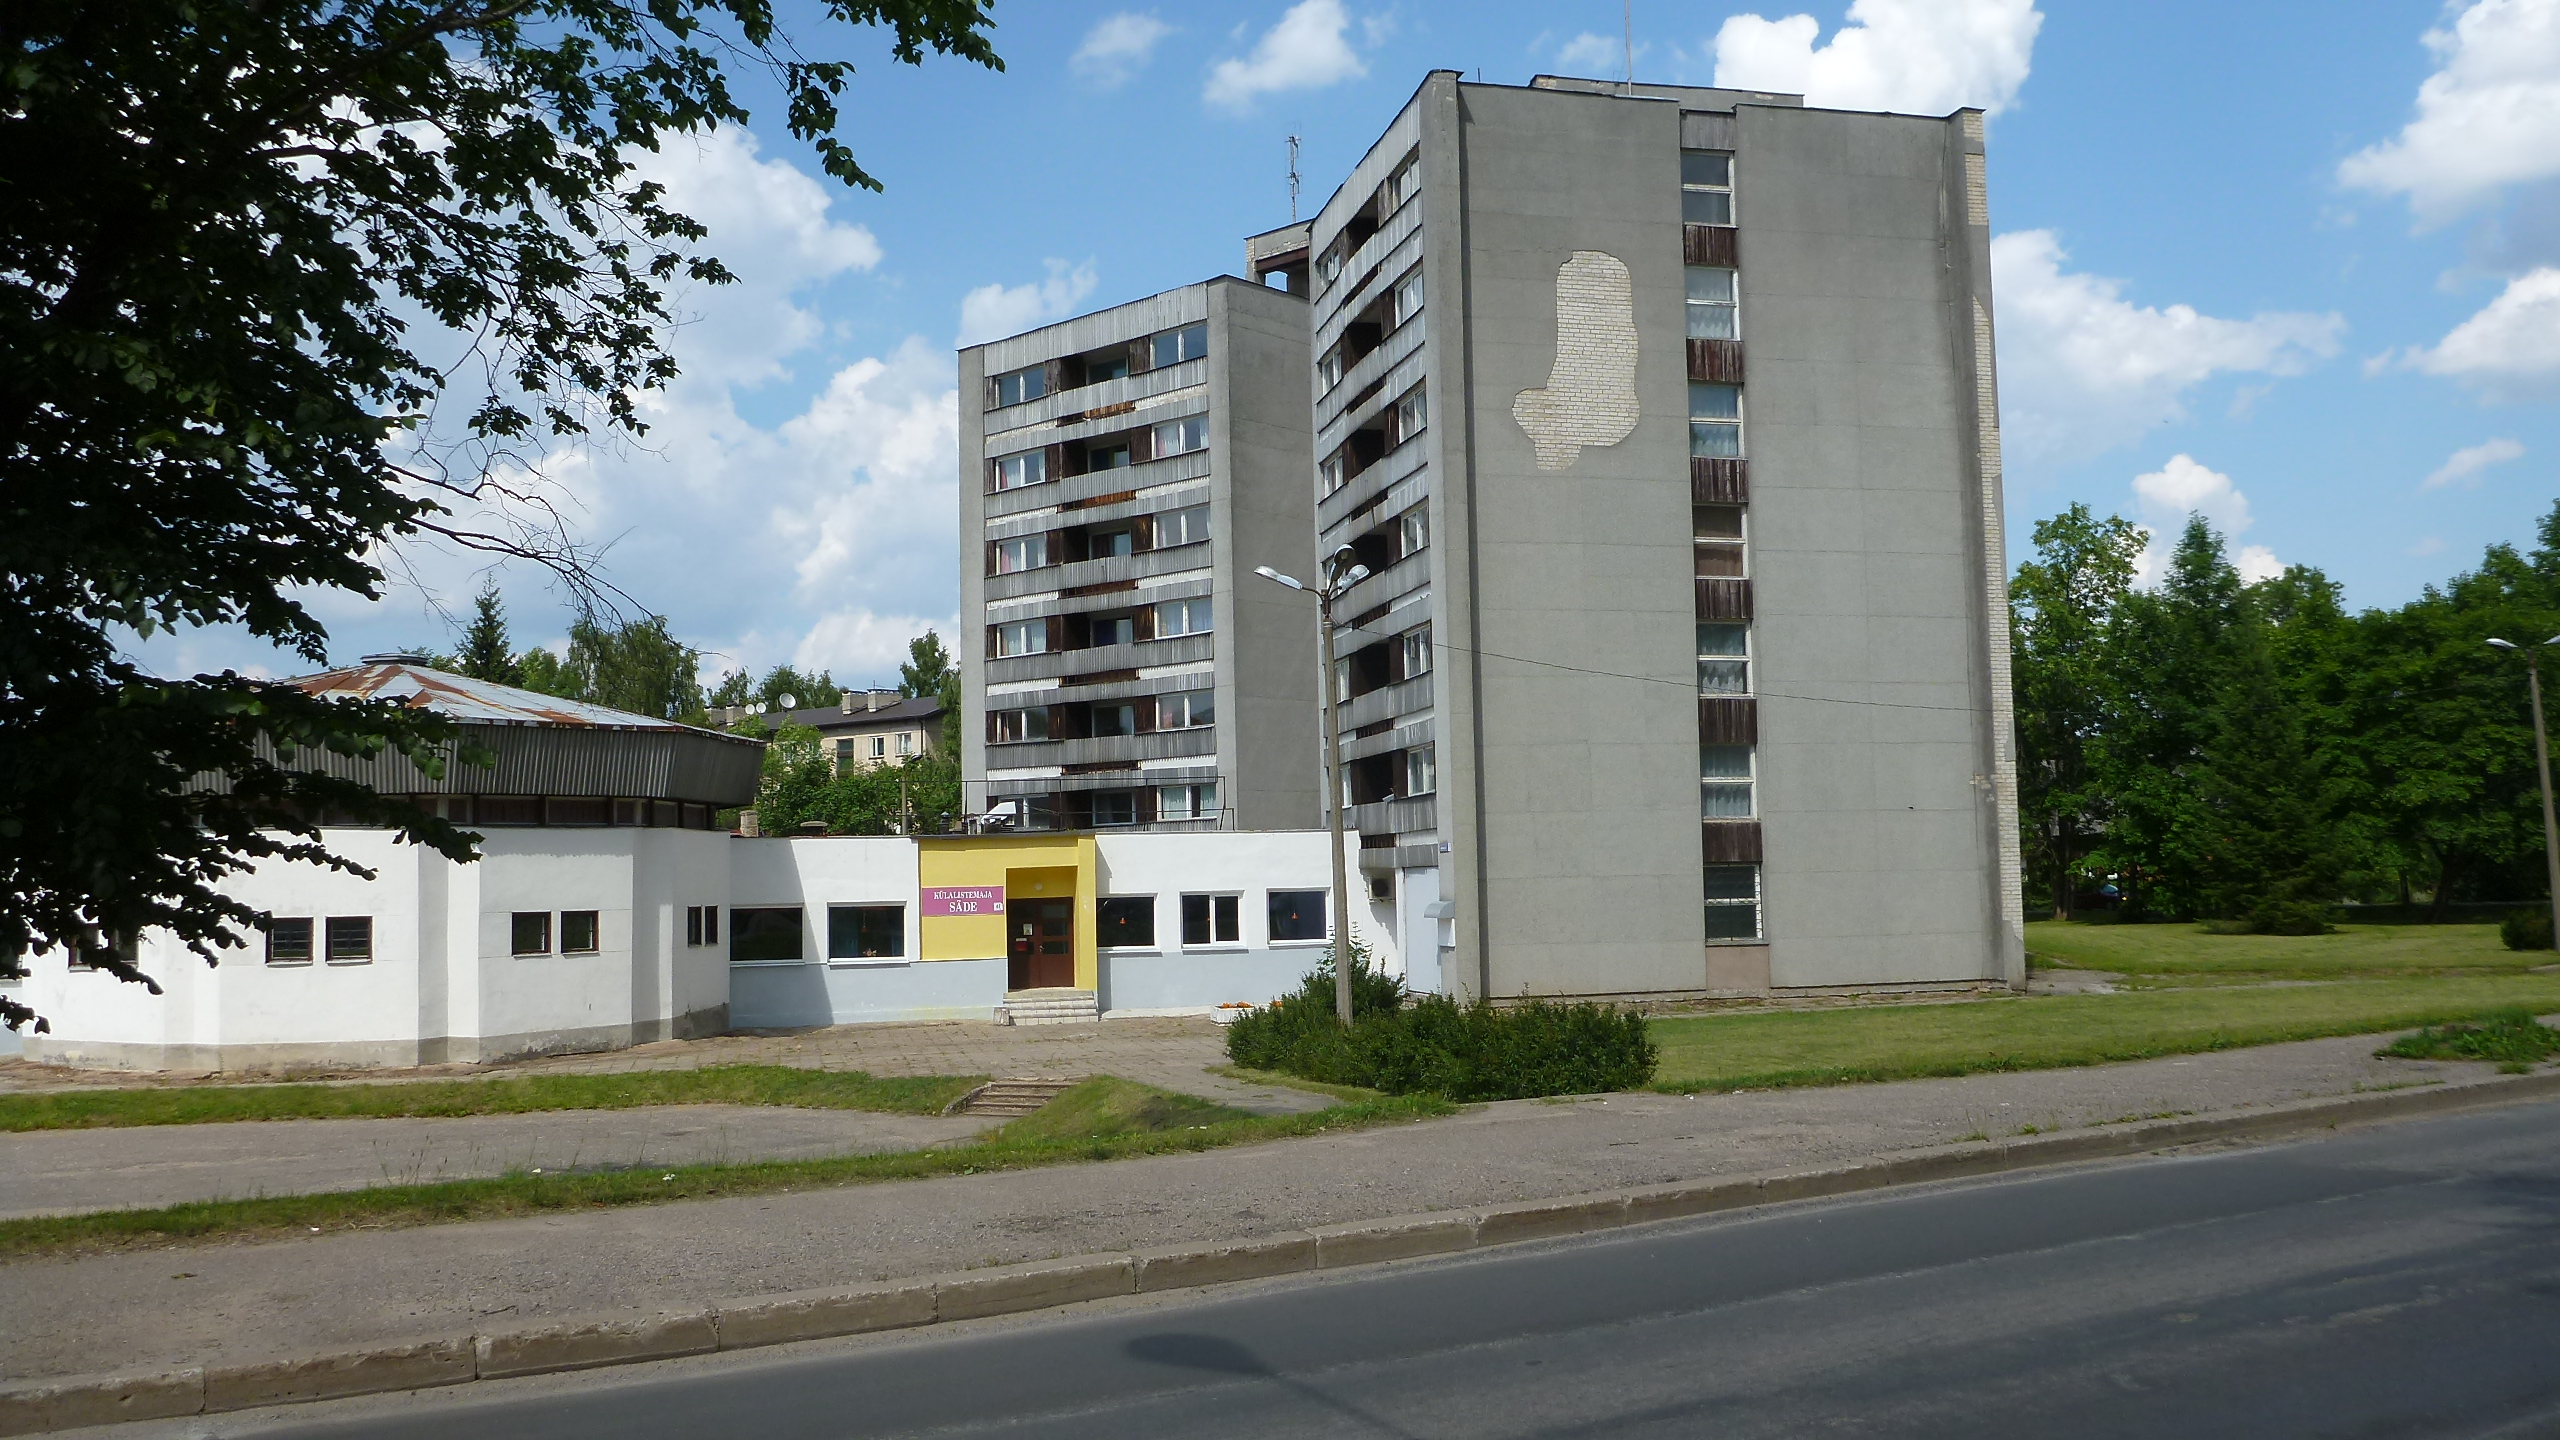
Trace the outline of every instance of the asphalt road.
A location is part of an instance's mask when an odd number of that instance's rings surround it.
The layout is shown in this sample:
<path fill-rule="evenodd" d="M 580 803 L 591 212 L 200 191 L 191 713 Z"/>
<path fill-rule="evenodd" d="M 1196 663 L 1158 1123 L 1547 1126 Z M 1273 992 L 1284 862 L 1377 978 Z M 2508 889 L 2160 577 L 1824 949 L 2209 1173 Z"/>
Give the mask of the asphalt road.
<path fill-rule="evenodd" d="M 570 1440 L 751 1435 L 761 1440 L 882 1435 L 1163 1436 L 1933 1436 L 2560 1436 L 2560 1103 L 2352 1131 L 2317 1142 L 2141 1161 L 1797 1207 L 1479 1255 L 1084 1310 L 1055 1317 L 445 1393 L 188 1421 L 185 1434 Z"/>

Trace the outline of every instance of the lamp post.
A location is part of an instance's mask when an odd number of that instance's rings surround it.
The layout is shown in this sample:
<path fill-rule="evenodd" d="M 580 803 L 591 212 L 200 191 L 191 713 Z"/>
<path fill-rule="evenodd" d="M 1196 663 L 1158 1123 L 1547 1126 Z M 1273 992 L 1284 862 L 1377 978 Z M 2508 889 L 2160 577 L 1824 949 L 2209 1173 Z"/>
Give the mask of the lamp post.
<path fill-rule="evenodd" d="M 2527 661 L 2539 785 L 2545 834 L 2547 876 L 2554 927 L 2555 945 L 2560 945 L 2560 821 L 2556 821 L 2546 732 L 2538 679 L 2538 646 L 2529 648 L 2492 636 L 2486 643 L 2501 650 L 2521 653 Z M 2554 636 L 2540 646 L 2560 645 L 2560 636 Z"/>
<path fill-rule="evenodd" d="M 1319 611 L 1326 802 L 1330 834 L 1337 1015 L 1340 1023 L 1349 1027 L 1353 1018 L 1347 867 L 1344 851 L 1343 794 L 1339 749 L 1339 714 L 1337 705 L 1332 615 L 1334 602 L 1371 572 L 1356 561 L 1352 547 L 1344 545 L 1324 559 L 1324 586 L 1315 589 L 1268 566 L 1256 566 L 1255 574 L 1316 597 Z"/>

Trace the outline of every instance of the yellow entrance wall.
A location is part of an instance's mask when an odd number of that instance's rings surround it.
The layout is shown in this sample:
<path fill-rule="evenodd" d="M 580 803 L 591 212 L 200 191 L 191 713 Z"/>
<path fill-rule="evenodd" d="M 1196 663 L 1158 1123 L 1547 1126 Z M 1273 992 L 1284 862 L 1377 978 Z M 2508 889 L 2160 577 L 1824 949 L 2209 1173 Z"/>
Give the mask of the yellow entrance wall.
<path fill-rule="evenodd" d="M 1008 905 L 1014 899 L 1071 898 L 1075 901 L 1074 937 L 1075 987 L 1098 989 L 1096 934 L 1097 850 L 1092 834 L 1058 835 L 945 836 L 917 837 L 919 893 L 937 887 L 1004 886 Z M 926 917 L 921 917 L 920 960 L 1006 958 L 1006 916 Z"/>

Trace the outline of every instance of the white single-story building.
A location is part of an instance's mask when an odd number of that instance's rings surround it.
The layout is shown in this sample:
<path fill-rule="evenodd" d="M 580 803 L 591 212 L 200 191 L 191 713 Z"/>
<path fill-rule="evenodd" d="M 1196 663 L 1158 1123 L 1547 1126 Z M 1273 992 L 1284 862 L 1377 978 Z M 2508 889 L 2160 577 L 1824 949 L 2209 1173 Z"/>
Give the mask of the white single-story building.
<path fill-rule="evenodd" d="M 29 1060 L 105 1069 L 262 1071 L 415 1065 L 602 1050 L 729 1031 L 933 1018 L 1015 1022 L 1209 1011 L 1224 1004 L 1265 1002 L 1294 988 L 1327 949 L 1331 870 L 1324 831 L 1065 832 L 907 837 L 744 837 L 709 827 L 712 808 L 751 799 L 761 749 L 755 743 L 384 661 L 303 681 L 316 689 L 400 694 L 458 715 L 497 761 L 423 778 L 402 760 L 320 758 L 389 792 L 419 795 L 484 835 L 478 861 L 460 865 L 384 830 L 324 825 L 328 848 L 374 871 L 370 879 L 305 864 L 265 862 L 223 887 L 271 919 L 210 968 L 165 934 L 136 937 L 137 962 L 165 994 L 75 964 L 61 951 L 29 958 L 20 993 L 52 1030 L 22 1039 Z M 1355 889 L 1351 932 L 1381 966 L 1401 975 L 1393 908 Z"/>

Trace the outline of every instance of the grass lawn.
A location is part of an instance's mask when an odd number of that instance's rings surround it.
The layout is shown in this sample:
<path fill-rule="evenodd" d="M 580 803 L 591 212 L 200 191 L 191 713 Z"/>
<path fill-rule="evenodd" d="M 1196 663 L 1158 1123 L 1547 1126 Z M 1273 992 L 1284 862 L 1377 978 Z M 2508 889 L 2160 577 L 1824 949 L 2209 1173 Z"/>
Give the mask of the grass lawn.
<path fill-rule="evenodd" d="M 1651 1022 L 1662 1055 L 1653 1088 L 1672 1091 L 1824 1084 L 2065 1067 L 2473 1020 L 2519 1004 L 2543 1013 L 2560 1009 L 2560 974 L 2358 980 L 2316 985 L 2189 987 L 2108 995 L 2029 997 L 1968 1003 L 1667 1018 Z"/>
<path fill-rule="evenodd" d="M 858 1071 L 824 1071 L 772 1065 L 735 1065 L 682 1070 L 524 1076 L 500 1079 L 339 1085 L 319 1084 L 217 1085 L 140 1089 L 106 1089 L 0 1096 L 0 1132 L 35 1130 L 322 1118 L 447 1117 L 705 1103 L 784 1106 L 933 1114 L 986 1079 L 982 1076 L 874 1077 Z"/>
<path fill-rule="evenodd" d="M 2323 936 L 2215 936 L 2192 924 L 2095 925 L 2046 920 L 2027 925 L 2026 948 L 2038 964 L 2116 972 L 2154 983 L 2179 984 L 2243 982 L 2272 979 L 2320 979 L 2519 974 L 2560 961 L 2552 951 L 2509 951 L 2501 943 L 2495 925 L 2392 926 L 2349 925 Z"/>
<path fill-rule="evenodd" d="M 184 1204 L 170 1207 L 0 1221 L 0 1258 L 195 1241 L 263 1238 L 508 1217 L 1097 1161 L 1189 1151 L 1453 1114 L 1458 1107 L 1427 1097 L 1383 1097 L 1299 1115 L 1260 1116 L 1108 1076 L 1081 1081 L 1042 1109 L 961 1144 L 915 1151 L 826 1159 L 497 1177 L 313 1195 Z"/>

